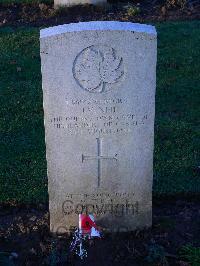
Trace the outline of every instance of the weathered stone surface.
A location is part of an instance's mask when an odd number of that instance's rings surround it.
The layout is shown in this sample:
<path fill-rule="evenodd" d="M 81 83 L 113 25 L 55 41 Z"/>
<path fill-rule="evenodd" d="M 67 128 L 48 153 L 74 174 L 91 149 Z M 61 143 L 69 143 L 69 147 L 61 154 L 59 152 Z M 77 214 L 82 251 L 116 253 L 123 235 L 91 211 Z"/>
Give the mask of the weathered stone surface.
<path fill-rule="evenodd" d="M 70 6 L 82 4 L 86 4 L 101 5 L 107 3 L 107 0 L 54 0 L 54 5 L 55 7 L 64 6 Z"/>
<path fill-rule="evenodd" d="M 41 30 L 41 51 L 46 141 L 46 145 L 49 187 L 50 215 L 51 231 L 56 232 L 65 231 L 78 225 L 78 213 L 91 213 L 95 215 L 98 224 L 111 231 L 122 230 L 131 230 L 151 226 L 152 199 L 154 121 L 156 74 L 156 46 L 157 40 L 155 28 L 151 26 L 138 24 L 118 22 L 90 22 L 86 23 L 70 24 Z"/>

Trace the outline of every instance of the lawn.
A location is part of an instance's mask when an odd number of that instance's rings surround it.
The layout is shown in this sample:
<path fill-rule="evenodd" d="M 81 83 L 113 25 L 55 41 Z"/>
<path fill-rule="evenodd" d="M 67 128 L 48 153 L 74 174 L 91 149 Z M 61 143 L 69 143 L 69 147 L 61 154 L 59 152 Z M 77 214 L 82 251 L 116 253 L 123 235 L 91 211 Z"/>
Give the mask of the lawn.
<path fill-rule="evenodd" d="M 154 196 L 174 196 L 182 194 L 190 196 L 194 194 L 200 193 L 200 180 L 197 169 L 198 163 L 197 151 L 200 147 L 199 119 L 200 115 L 200 51 L 199 47 L 200 39 L 200 20 L 190 22 L 169 22 L 156 24 L 158 32 L 158 57 L 157 80 L 156 111 L 154 169 Z M 0 60 L 1 64 L 0 75 L 0 202 L 44 202 L 48 201 L 44 135 L 41 81 L 39 47 L 39 29 L 33 28 L 1 28 L 0 33 Z"/>

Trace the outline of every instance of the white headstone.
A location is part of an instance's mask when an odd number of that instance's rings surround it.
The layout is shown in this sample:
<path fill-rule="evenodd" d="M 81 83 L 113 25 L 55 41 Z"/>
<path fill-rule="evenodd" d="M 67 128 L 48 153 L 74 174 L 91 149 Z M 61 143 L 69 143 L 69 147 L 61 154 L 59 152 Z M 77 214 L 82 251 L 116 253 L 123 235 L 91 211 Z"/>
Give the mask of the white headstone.
<path fill-rule="evenodd" d="M 75 5 L 86 4 L 101 5 L 107 3 L 107 0 L 54 0 L 54 5 L 55 7 L 64 6 L 71 6 Z"/>
<path fill-rule="evenodd" d="M 51 232 L 64 232 L 78 225 L 78 217 L 79 213 L 94 214 L 97 224 L 110 231 L 123 230 L 132 230 L 151 226 L 152 220 L 152 190 L 153 168 L 154 122 L 156 74 L 157 40 L 156 31 L 154 26 L 121 22 L 88 22 L 64 25 L 41 30 L 41 53 L 46 145 L 49 187 L 49 201 Z"/>

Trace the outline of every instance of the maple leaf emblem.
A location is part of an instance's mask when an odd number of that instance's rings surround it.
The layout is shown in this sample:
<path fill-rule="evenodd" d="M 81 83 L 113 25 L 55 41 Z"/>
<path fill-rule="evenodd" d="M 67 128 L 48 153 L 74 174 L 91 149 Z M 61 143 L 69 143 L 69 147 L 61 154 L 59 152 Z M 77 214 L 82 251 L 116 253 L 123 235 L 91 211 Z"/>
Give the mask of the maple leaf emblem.
<path fill-rule="evenodd" d="M 76 57 L 73 70 L 74 77 L 78 83 L 80 87 L 90 92 L 102 92 L 106 90 L 106 84 L 113 84 L 120 80 L 124 73 L 123 66 L 123 61 L 122 57 L 117 56 L 116 51 L 112 48 L 107 46 L 101 45 L 103 46 L 92 46 L 85 49 Z"/>

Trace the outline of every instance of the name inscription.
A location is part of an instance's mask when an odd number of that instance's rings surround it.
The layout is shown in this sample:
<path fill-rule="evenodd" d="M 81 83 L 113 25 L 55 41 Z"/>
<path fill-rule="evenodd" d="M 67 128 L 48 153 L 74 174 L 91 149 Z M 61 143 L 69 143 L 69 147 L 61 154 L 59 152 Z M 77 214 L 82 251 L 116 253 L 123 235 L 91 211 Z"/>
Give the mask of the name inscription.
<path fill-rule="evenodd" d="M 50 118 L 50 125 L 59 130 L 65 130 L 66 134 L 73 135 L 105 135 L 121 133 L 129 133 L 133 132 L 134 128 L 138 126 L 143 126 L 148 119 L 148 114 L 144 113 L 139 115 L 130 110 L 130 112 L 123 112 L 123 109 L 128 109 L 122 107 L 129 105 L 128 101 L 123 99 L 113 99 L 99 100 L 91 99 L 89 100 L 73 99 L 70 101 L 66 99 L 66 104 L 67 108 L 70 108 L 70 113 L 74 114 L 69 116 L 61 115 L 55 115 Z"/>

